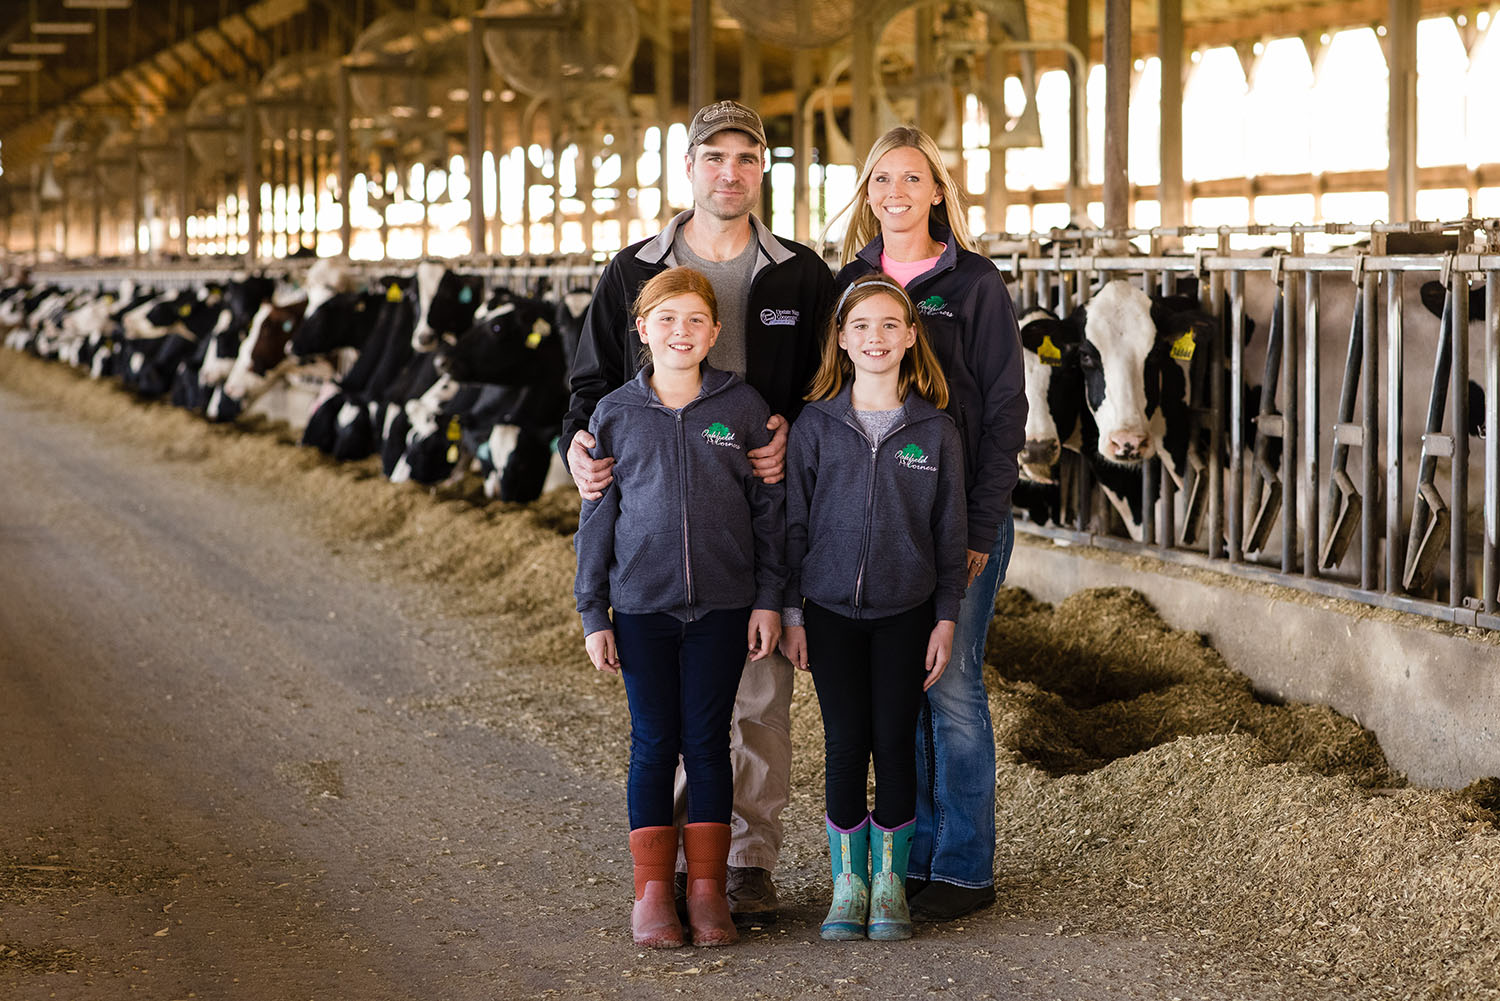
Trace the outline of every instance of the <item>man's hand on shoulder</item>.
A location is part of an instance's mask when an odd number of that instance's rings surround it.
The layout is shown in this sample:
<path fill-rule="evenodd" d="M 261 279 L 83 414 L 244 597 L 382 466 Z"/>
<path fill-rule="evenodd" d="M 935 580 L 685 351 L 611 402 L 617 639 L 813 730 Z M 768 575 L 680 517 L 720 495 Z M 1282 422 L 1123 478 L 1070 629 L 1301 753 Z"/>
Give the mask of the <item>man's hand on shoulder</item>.
<path fill-rule="evenodd" d="M 772 438 L 769 443 L 748 453 L 753 473 L 765 483 L 772 484 L 780 482 L 784 476 L 789 424 L 783 416 L 774 413 L 766 424 L 767 429 L 772 432 Z"/>
<path fill-rule="evenodd" d="M 567 451 L 567 460 L 570 472 L 582 498 L 586 500 L 599 500 L 612 481 L 613 457 L 593 458 L 589 450 L 597 445 L 595 438 L 587 431 L 578 431 L 572 440 Z"/>

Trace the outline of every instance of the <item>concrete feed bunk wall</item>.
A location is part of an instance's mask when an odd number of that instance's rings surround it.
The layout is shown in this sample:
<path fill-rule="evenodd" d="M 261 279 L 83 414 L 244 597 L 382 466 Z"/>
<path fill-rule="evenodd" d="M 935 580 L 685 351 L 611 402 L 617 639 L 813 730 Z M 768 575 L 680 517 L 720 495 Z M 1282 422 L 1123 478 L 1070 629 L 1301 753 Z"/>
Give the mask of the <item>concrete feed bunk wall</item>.
<path fill-rule="evenodd" d="M 1500 637 L 1486 631 L 1458 628 L 1421 618 L 1221 574 L 1019 534 L 1007 581 L 1054 605 L 1083 588 L 1121 586 L 1141 591 L 1173 627 L 1202 633 L 1230 667 L 1246 675 L 1264 698 L 1327 704 L 1374 732 L 1391 765 L 1419 785 L 1458 788 L 1480 777 L 1500 775 Z"/>

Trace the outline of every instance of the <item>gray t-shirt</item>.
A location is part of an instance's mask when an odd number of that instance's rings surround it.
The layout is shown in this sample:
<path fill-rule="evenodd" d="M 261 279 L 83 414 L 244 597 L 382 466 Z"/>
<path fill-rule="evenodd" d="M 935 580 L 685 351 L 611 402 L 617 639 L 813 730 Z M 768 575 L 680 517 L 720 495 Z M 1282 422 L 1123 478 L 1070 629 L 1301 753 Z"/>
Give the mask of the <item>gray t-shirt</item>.
<path fill-rule="evenodd" d="M 722 328 L 706 359 L 711 366 L 745 376 L 747 364 L 745 336 L 745 317 L 758 247 L 753 231 L 744 250 L 735 259 L 719 262 L 705 260 L 692 252 L 680 228 L 674 239 L 673 254 L 680 265 L 693 268 L 703 274 L 713 287 Z"/>

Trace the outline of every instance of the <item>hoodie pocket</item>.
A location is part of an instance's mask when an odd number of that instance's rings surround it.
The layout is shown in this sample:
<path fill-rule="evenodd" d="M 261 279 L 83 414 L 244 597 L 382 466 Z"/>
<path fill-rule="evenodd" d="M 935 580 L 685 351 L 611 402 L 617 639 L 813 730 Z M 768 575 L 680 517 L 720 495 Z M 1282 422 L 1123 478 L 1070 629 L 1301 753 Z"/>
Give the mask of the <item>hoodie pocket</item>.
<path fill-rule="evenodd" d="M 801 567 L 801 589 L 804 595 L 832 602 L 853 602 L 862 536 L 861 530 L 825 529 L 810 535 L 809 548 Z"/>
<path fill-rule="evenodd" d="M 906 531 L 877 532 L 871 536 L 863 593 L 865 605 L 892 607 L 917 604 L 932 592 L 935 582 L 935 565 L 929 547 L 918 547 Z"/>
<path fill-rule="evenodd" d="M 667 590 L 680 580 L 680 547 L 673 545 L 668 533 L 652 533 L 643 537 L 624 562 L 617 564 L 620 568 L 612 581 L 612 590 L 641 597 L 671 593 Z"/>

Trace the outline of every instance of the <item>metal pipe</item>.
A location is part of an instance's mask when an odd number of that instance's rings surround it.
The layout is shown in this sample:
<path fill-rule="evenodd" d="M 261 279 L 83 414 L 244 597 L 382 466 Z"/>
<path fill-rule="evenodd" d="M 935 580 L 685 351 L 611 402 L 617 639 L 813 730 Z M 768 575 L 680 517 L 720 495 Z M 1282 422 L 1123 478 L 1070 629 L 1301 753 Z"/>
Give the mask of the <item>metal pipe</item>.
<path fill-rule="evenodd" d="M 1299 386 L 1297 300 L 1298 287 L 1296 281 L 1288 280 L 1284 287 L 1283 310 L 1282 388 L 1284 404 L 1282 417 L 1283 425 L 1280 477 L 1283 493 L 1281 512 L 1282 545 L 1281 568 L 1284 574 L 1294 573 L 1298 536 L 1298 525 L 1293 515 L 1298 509 L 1298 478 L 1300 471 L 1294 468 L 1298 435 L 1298 390 Z"/>
<path fill-rule="evenodd" d="M 1386 46 L 1389 75 L 1388 124 L 1388 167 L 1387 172 L 1389 216 L 1392 220 L 1411 220 L 1415 215 L 1417 96 L 1417 70 L 1416 39 L 1420 0 L 1390 0 Z"/>
<path fill-rule="evenodd" d="M 247 240 L 246 261 L 252 265 L 259 259 L 260 217 L 261 212 L 258 115 L 255 108 L 253 96 L 247 96 L 245 108 L 244 144 L 244 169 L 248 218 L 246 234 Z M 228 252 L 235 253 L 239 247 L 234 247 Z M 237 221 L 233 229 L 238 232 Z"/>
<path fill-rule="evenodd" d="M 689 102 L 694 112 L 713 102 L 715 91 L 714 71 L 715 55 L 714 51 L 711 0 L 690 0 L 689 57 Z"/>
<path fill-rule="evenodd" d="M 1379 360 L 1378 349 L 1377 274 L 1366 271 L 1361 285 L 1362 337 L 1361 395 L 1363 399 L 1362 406 L 1361 491 L 1364 498 L 1361 543 L 1361 589 L 1374 592 L 1378 583 L 1378 568 L 1379 528 L 1374 501 L 1378 490 L 1378 424 L 1379 408 L 1377 394 Z M 1398 484 L 1394 504 L 1399 513 L 1399 455 L 1397 461 Z M 1399 314 L 1395 318 L 1395 336 L 1399 341 L 1401 321 Z M 1387 549 L 1387 560 L 1393 563 L 1392 550 Z M 1393 288 L 1388 283 L 1388 294 L 1393 294 L 1398 285 Z M 1388 315 L 1388 341 L 1391 327 Z M 1399 395 L 1399 380 L 1395 386 Z M 1399 408 L 1395 412 L 1399 422 Z"/>
<path fill-rule="evenodd" d="M 1320 369 L 1319 334 L 1319 275 L 1309 272 L 1304 277 L 1304 328 L 1306 332 L 1304 343 L 1306 376 L 1303 383 L 1302 420 L 1302 446 L 1303 458 L 1298 497 L 1299 503 L 1298 515 L 1304 554 L 1303 575 L 1309 578 L 1319 576 L 1319 561 L 1316 554 L 1320 537 L 1319 483 Z"/>
<path fill-rule="evenodd" d="M 1450 346 L 1452 356 L 1449 390 L 1453 450 L 1450 471 L 1450 579 L 1449 604 L 1456 608 L 1464 607 L 1468 589 L 1467 540 L 1467 500 L 1469 451 L 1468 428 L 1468 398 L 1469 290 L 1467 273 L 1456 268 L 1453 272 L 1453 334 Z"/>
<path fill-rule="evenodd" d="M 1483 578 L 1483 609 L 1488 614 L 1496 613 L 1500 581 L 1500 534 L 1496 525 L 1500 518 L 1500 301 L 1500 279 L 1493 270 L 1485 276 L 1485 330 L 1486 352 L 1485 401 L 1485 464 Z"/>
<path fill-rule="evenodd" d="M 1229 415 L 1230 453 L 1229 490 L 1226 502 L 1228 526 L 1228 560 L 1231 564 L 1243 561 L 1244 449 L 1243 353 L 1245 320 L 1244 297 L 1244 272 L 1234 271 L 1229 274 L 1230 300 L 1230 336 Z"/>

